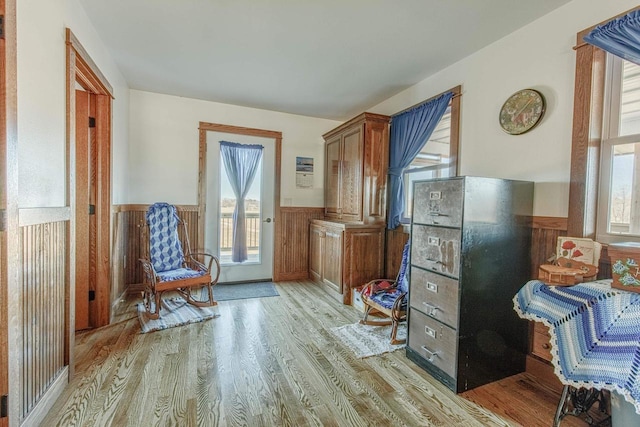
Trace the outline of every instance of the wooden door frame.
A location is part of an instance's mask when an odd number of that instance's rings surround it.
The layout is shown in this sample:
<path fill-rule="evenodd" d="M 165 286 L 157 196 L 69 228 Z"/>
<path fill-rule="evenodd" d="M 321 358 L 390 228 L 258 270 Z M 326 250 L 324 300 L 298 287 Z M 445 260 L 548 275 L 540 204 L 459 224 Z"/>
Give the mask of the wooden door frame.
<path fill-rule="evenodd" d="M 18 189 L 17 106 L 17 83 L 16 0 L 0 0 L 0 14 L 4 16 L 4 36 L 0 43 L 0 75 L 5 76 L 0 81 L 0 104 L 6 107 L 0 110 L 0 181 L 4 180 L 5 184 L 0 189 L 0 209 L 4 209 L 4 231 L 0 231 L 0 347 L 0 395 L 8 395 L 8 417 L 0 418 L 0 427 L 18 424 L 20 405 L 20 387 L 9 387 L 9 384 L 19 384 L 20 378 L 19 354 L 21 350 L 20 315 L 19 262 Z"/>
<path fill-rule="evenodd" d="M 92 314 L 92 327 L 106 326 L 110 322 L 111 288 L 110 256 L 111 198 L 111 101 L 113 97 L 113 88 L 70 29 L 66 28 L 67 71 L 66 78 L 67 103 L 66 107 L 67 115 L 67 202 L 71 209 L 71 214 L 68 240 L 69 248 L 74 248 L 77 237 L 76 226 L 78 207 L 76 203 L 76 180 L 75 167 L 77 159 L 76 154 L 75 124 L 76 120 L 75 105 L 75 86 L 77 82 L 85 89 L 96 96 L 96 127 L 95 132 L 97 151 L 97 168 L 96 172 L 97 188 L 95 213 L 97 225 L 95 250 L 96 270 L 95 299 L 90 310 Z M 67 311 L 66 328 L 69 346 L 67 353 L 68 360 L 72 362 L 72 351 L 74 343 L 75 325 L 75 281 L 73 277 L 76 270 L 76 262 L 84 262 L 75 258 L 75 254 L 69 253 L 70 286 L 67 291 L 66 307 Z M 69 363 L 71 376 L 73 373 L 73 364 Z"/>
<path fill-rule="evenodd" d="M 274 246 L 272 280 L 277 281 L 281 279 L 282 275 L 282 259 L 283 255 L 282 251 L 283 231 L 281 225 L 281 212 L 280 197 L 281 175 L 281 156 L 282 132 L 220 124 L 203 122 L 199 122 L 199 156 L 198 179 L 198 233 L 204 241 L 205 225 L 205 212 L 207 188 L 206 185 L 206 137 L 208 131 L 260 137 L 275 139 L 275 169 L 274 192 Z"/>

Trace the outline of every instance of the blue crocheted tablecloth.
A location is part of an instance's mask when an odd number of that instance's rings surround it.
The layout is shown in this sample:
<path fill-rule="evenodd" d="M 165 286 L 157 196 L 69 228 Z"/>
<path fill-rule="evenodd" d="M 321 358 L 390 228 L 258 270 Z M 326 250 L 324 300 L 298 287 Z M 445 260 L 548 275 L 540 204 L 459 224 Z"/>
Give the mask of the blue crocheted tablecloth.
<path fill-rule="evenodd" d="M 640 320 L 640 294 L 611 289 L 611 280 L 595 281 L 572 286 L 548 286 L 536 279 L 525 284 L 514 297 L 514 310 L 523 318 L 544 323 L 551 330 L 552 360 L 555 373 L 563 384 L 567 385 L 616 391 L 635 406 L 636 412 L 640 414 Z"/>

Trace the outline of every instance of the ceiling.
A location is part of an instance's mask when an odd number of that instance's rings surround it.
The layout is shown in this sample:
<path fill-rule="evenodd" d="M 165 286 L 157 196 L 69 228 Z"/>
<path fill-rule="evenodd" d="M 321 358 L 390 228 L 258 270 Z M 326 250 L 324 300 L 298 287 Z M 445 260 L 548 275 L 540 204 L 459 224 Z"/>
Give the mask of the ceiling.
<path fill-rule="evenodd" d="M 79 0 L 131 88 L 140 90 L 322 118 L 345 120 L 379 103 L 564 4 L 570 0 L 108 0 Z"/>

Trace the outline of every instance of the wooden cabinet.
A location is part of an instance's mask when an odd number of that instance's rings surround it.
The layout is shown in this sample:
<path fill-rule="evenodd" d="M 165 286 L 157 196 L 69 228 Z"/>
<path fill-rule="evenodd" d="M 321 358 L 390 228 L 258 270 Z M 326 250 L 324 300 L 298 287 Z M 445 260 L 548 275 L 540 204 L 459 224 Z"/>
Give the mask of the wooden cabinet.
<path fill-rule="evenodd" d="M 360 286 L 370 280 L 382 277 L 383 269 L 384 227 L 377 225 L 350 224 L 319 220 L 312 220 L 310 226 L 310 275 L 312 279 L 327 286 L 345 304 L 351 304 L 352 288 Z"/>
<path fill-rule="evenodd" d="M 549 330 L 547 326 L 540 322 L 533 322 L 533 331 L 531 351 L 532 354 L 548 362 L 552 362 L 551 345 L 550 341 L 551 337 Z"/>
<path fill-rule="evenodd" d="M 530 277 L 531 220 L 533 201 L 533 183 L 529 182 L 473 177 L 458 177 L 414 182 L 412 224 L 407 356 L 455 392 L 462 392 L 525 370 L 525 360 L 528 349 L 528 324 L 514 313 L 512 298 Z"/>
<path fill-rule="evenodd" d="M 312 279 L 325 285 L 346 304 L 351 304 L 352 288 L 361 286 L 370 280 L 384 277 L 384 228 L 386 224 L 386 206 L 389 130 L 390 117 L 371 113 L 364 113 L 323 135 L 326 142 L 325 173 L 325 220 L 312 220 L 310 227 L 309 274 Z"/>
<path fill-rule="evenodd" d="M 370 113 L 364 113 L 322 136 L 326 140 L 325 177 L 325 219 L 352 222 L 384 224 L 386 219 L 386 205 L 389 128 L 389 117 Z"/>

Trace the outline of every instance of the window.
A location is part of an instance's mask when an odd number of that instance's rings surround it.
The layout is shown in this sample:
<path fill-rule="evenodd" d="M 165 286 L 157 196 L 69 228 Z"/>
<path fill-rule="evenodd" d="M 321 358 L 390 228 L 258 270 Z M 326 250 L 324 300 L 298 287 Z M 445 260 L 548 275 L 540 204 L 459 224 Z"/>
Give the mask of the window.
<path fill-rule="evenodd" d="M 409 223 L 411 218 L 413 194 L 413 181 L 433 178 L 450 177 L 451 148 L 452 110 L 452 101 L 429 139 L 421 151 L 410 165 L 403 173 L 403 182 L 405 193 L 405 206 L 403 223 Z"/>
<path fill-rule="evenodd" d="M 640 66 L 608 54 L 606 80 L 603 136 L 600 165 L 600 182 L 598 199 L 597 240 L 603 242 L 613 242 L 627 240 L 640 240 Z"/>

